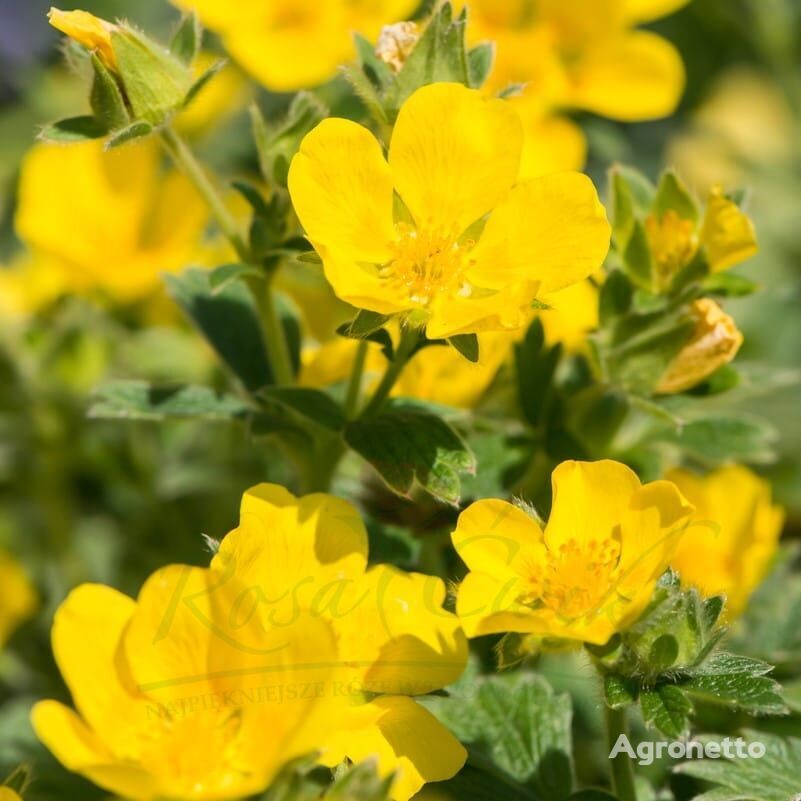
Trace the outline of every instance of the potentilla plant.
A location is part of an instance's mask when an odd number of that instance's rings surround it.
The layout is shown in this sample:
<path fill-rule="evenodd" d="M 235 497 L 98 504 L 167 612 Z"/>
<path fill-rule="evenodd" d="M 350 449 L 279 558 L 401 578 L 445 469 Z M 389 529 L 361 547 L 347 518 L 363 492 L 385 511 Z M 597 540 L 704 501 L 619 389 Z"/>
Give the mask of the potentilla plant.
<path fill-rule="evenodd" d="M 757 726 L 798 707 L 748 646 L 748 602 L 773 569 L 784 519 L 767 483 L 744 464 L 770 460 L 770 428 L 734 410 L 739 391 L 754 381 L 733 363 L 744 339 L 726 302 L 758 288 L 730 271 L 759 249 L 744 193 L 715 186 L 701 202 L 673 169 L 651 179 L 627 165 L 613 166 L 605 183 L 606 204 L 583 168 L 585 140 L 564 109 L 585 109 L 626 121 L 651 119 L 674 111 L 684 81 L 680 56 L 664 39 L 635 27 L 677 9 L 683 2 L 610 2 L 601 16 L 595 3 L 476 3 L 476 12 L 441 1 L 414 19 L 410 3 L 242 3 L 179 1 L 186 13 L 167 45 L 124 21 L 107 21 L 84 11 L 50 10 L 50 23 L 69 37 L 68 56 L 90 77 L 89 112 L 48 125 L 22 167 L 15 226 L 30 252 L 46 273 L 48 290 L 23 296 L 40 307 L 63 295 L 83 294 L 125 315 L 130 326 L 173 325 L 181 312 L 213 357 L 214 384 L 111 381 L 97 387 L 88 415 L 109 421 L 197 421 L 235 426 L 283 470 L 284 481 L 243 486 L 239 525 L 188 566 L 168 557 L 133 597 L 107 584 L 85 583 L 53 601 L 52 650 L 72 703 L 45 697 L 31 709 L 34 733 L 63 767 L 116 797 L 138 801 L 407 801 L 411 799 L 645 800 L 670 794 L 667 774 L 643 771 L 622 743 L 637 735 L 675 740 Z M 220 47 L 268 88 L 296 94 L 248 109 L 251 137 L 238 174 L 219 177 L 198 157 L 183 119 L 214 85 L 225 64 L 202 51 Z M 34 611 L 37 595 L 12 560 L 0 563 L 0 639 Z M 595 690 L 572 724 L 572 696 L 557 688 L 553 665 L 578 672 Z M 684 767 L 684 773 L 738 788 L 739 751 L 714 769 Z M 46 178 L 62 170 L 86 191 L 53 199 Z M 603 719 L 610 757 L 599 768 L 586 744 Z M 801 776 L 798 741 L 773 735 L 763 757 L 783 748 Z M 0 791 L 0 801 L 36 786 L 36 764 Z M 344 61 L 336 91 L 308 92 Z M 782 661 L 782 679 L 798 680 L 801 664 Z M 347 93 L 347 117 L 331 113 L 338 93 Z M 354 29 L 354 59 L 341 37 Z M 712 792 L 715 801 L 753 798 Z M 165 313 L 162 280 L 173 305 Z"/>

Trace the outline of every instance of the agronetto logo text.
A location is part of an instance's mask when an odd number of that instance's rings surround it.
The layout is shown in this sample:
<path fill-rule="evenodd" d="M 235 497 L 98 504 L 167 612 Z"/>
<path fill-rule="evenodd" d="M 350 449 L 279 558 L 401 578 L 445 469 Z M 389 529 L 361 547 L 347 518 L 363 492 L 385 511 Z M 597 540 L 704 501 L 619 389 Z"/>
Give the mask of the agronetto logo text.
<path fill-rule="evenodd" d="M 725 738 L 719 741 L 706 740 L 702 742 L 697 740 L 655 741 L 640 741 L 635 748 L 625 734 L 621 734 L 609 754 L 610 759 L 617 758 L 620 754 L 625 754 L 642 766 L 650 766 L 655 760 L 667 757 L 678 760 L 683 759 L 760 759 L 766 755 L 766 745 L 757 741 L 747 742 L 741 738 Z"/>

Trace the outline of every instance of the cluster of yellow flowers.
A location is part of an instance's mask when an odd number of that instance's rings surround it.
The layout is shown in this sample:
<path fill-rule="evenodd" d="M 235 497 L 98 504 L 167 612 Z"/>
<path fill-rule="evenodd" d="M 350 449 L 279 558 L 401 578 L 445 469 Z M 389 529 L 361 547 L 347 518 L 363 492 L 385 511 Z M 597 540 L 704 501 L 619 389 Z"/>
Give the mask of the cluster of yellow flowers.
<path fill-rule="evenodd" d="M 552 474 L 553 504 L 547 524 L 524 504 L 496 498 L 477 500 L 461 512 L 451 537 L 468 573 L 455 590 L 455 611 L 451 613 L 444 580 L 381 564 L 368 567 L 368 535 L 357 508 L 332 494 L 294 496 L 281 486 L 262 483 L 243 494 L 239 526 L 223 538 L 208 568 L 169 565 L 151 575 L 135 600 L 108 586 L 85 584 L 74 590 L 56 612 L 51 644 L 76 710 L 47 699 L 33 709 L 35 732 L 61 763 L 113 794 L 138 801 L 238 799 L 265 790 L 290 760 L 312 754 L 324 766 L 375 758 L 381 775 L 393 776 L 392 799 L 407 801 L 427 782 L 447 780 L 460 770 L 467 756 L 462 744 L 415 699 L 456 682 L 468 662 L 468 638 L 515 631 L 545 644 L 601 645 L 639 619 L 669 566 L 705 595 L 725 594 L 730 617 L 740 614 L 772 563 L 784 519 L 765 482 L 745 467 L 730 464 L 703 477 L 679 468 L 648 484 L 619 461 L 563 461 Z M 581 170 L 586 149 L 582 133 L 562 112 L 582 109 L 620 120 L 646 120 L 672 113 L 685 82 L 681 60 L 667 41 L 635 27 L 682 7 L 687 0 L 608 0 L 601 12 L 591 0 L 476 0 L 470 4 L 473 41 L 497 41 L 497 63 L 488 92 L 445 81 L 417 88 L 402 105 L 386 149 L 368 128 L 346 119 L 327 118 L 306 135 L 289 167 L 288 188 L 294 210 L 338 302 L 387 317 L 395 341 L 410 326 L 437 340 L 478 334 L 482 360 L 472 366 L 450 347 L 428 347 L 409 364 L 392 392 L 456 406 L 474 406 L 536 314 L 542 319 L 547 339 L 579 351 L 598 322 L 598 288 L 613 233 L 593 183 Z M 100 142 L 35 146 L 23 162 L 15 224 L 31 260 L 17 268 L 27 284 L 31 261 L 41 266 L 32 306 L 60 292 L 101 292 L 119 304 L 145 300 L 157 290 L 161 273 L 210 260 L 205 202 L 185 176 L 163 169 L 155 138 L 107 153 Z M 407 0 L 360 2 L 174 0 L 182 8 L 194 8 L 241 66 L 273 91 L 288 91 L 324 82 L 349 55 L 347 30 L 375 38 L 383 23 L 407 19 L 418 4 Z M 660 291 L 703 250 L 713 272 L 727 269 L 757 251 L 753 225 L 731 200 L 715 189 L 700 220 L 683 219 L 674 209 L 644 223 Z M 713 300 L 694 301 L 697 329 L 655 390 L 672 394 L 691 388 L 734 357 L 743 337 Z M 307 350 L 299 383 L 325 387 L 346 377 L 359 344 L 329 334 Z M 0 554 L 0 645 L 34 607 L 34 592 L 13 562 Z M 55 12 L 51 22 L 115 67 L 114 27 L 84 12 Z M 527 83 L 511 100 L 497 96 L 508 84 Z M 369 345 L 368 372 L 381 360 L 376 345 Z M 17 797 L 0 787 L 0 801 Z"/>

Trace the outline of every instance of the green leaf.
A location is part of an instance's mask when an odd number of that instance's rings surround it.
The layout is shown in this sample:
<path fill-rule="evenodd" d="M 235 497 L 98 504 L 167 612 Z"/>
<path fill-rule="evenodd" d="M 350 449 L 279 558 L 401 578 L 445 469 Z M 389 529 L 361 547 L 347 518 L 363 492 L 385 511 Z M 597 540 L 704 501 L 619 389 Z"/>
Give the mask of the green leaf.
<path fill-rule="evenodd" d="M 222 287 L 212 288 L 209 272 L 199 269 L 191 269 L 179 276 L 167 275 L 166 280 L 169 293 L 215 350 L 222 361 L 241 381 L 248 390 L 254 391 L 275 383 L 265 348 L 256 303 L 248 287 L 242 281 L 232 280 Z"/>
<path fill-rule="evenodd" d="M 263 277 L 263 272 L 257 268 L 251 265 L 239 263 L 232 263 L 219 266 L 209 272 L 209 285 L 213 292 L 219 291 L 225 287 L 230 282 L 249 277 Z"/>
<path fill-rule="evenodd" d="M 422 488 L 438 499 L 455 505 L 459 502 L 461 491 L 459 475 L 463 473 L 474 473 L 476 468 L 475 458 L 461 436 L 441 418 L 414 405 L 395 402 L 384 412 L 376 416 L 354 421 L 345 428 L 345 439 L 349 446 L 373 466 L 392 490 L 403 496 L 409 495 L 416 480 Z"/>
<path fill-rule="evenodd" d="M 203 89 L 213 78 L 218 73 L 227 65 L 228 61 L 225 59 L 220 59 L 209 67 L 190 85 L 183 100 L 182 106 L 185 108 L 189 106 Z"/>
<path fill-rule="evenodd" d="M 763 464 L 775 461 L 775 445 L 778 436 L 774 427 L 769 423 L 761 419 L 742 415 L 737 416 L 729 415 L 702 419 L 688 422 L 679 430 L 672 430 L 654 434 L 657 439 L 675 444 L 694 457 L 706 464 L 715 464 L 732 461 Z"/>
<path fill-rule="evenodd" d="M 39 133 L 39 138 L 45 141 L 57 143 L 67 143 L 98 139 L 105 137 L 108 133 L 108 129 L 96 117 L 88 115 L 63 119 L 43 127 Z"/>
<path fill-rule="evenodd" d="M 476 334 L 466 334 L 464 335 L 457 335 L 452 337 L 447 340 L 449 344 L 455 348 L 464 358 L 473 363 L 477 363 L 479 359 L 479 343 Z"/>
<path fill-rule="evenodd" d="M 696 797 L 696 801 L 703 798 L 707 801 L 723 801 L 727 799 L 747 799 L 751 801 L 793 801 L 801 788 L 801 739 L 780 737 L 763 731 L 746 730 L 742 736 L 747 744 L 761 744 L 765 749 L 765 754 L 760 758 L 723 758 L 688 761 L 677 767 L 676 772 L 718 785 L 719 791 L 713 795 L 709 793 Z M 706 737 L 701 740 L 719 742 L 719 738 Z"/>
<path fill-rule="evenodd" d="M 613 709 L 618 709 L 636 703 L 639 691 L 636 682 L 628 678 L 614 674 L 607 674 L 604 678 L 604 698 L 607 705 Z"/>
<path fill-rule="evenodd" d="M 169 47 L 171 53 L 187 66 L 191 65 L 199 52 L 202 40 L 202 28 L 196 14 L 192 10 L 182 18 L 170 42 Z"/>
<path fill-rule="evenodd" d="M 94 75 L 90 97 L 90 104 L 96 119 L 100 121 L 107 130 L 115 130 L 126 127 L 131 121 L 121 92 L 116 79 L 97 56 L 92 52 L 91 61 Z"/>
<path fill-rule="evenodd" d="M 358 62 L 367 78 L 376 88 L 379 92 L 383 92 L 392 81 L 395 76 L 389 66 L 376 55 L 374 44 L 357 32 L 354 37 L 354 41 Z"/>
<path fill-rule="evenodd" d="M 541 801 L 561 801 L 570 795 L 573 782 L 571 727 L 572 709 L 568 694 L 556 694 L 545 679 L 535 674 L 520 671 L 483 678 L 473 678 L 469 674 L 453 687 L 449 698 L 428 698 L 423 702 L 460 740 L 471 745 L 478 754 L 512 779 L 530 788 Z M 470 759 L 479 768 L 481 763 Z"/>
<path fill-rule="evenodd" d="M 669 211 L 675 211 L 681 219 L 697 222 L 699 218 L 699 209 L 694 197 L 681 181 L 673 170 L 667 170 L 661 176 L 654 200 L 652 212 L 659 220 Z"/>
<path fill-rule="evenodd" d="M 647 216 L 650 212 L 656 190 L 652 183 L 643 175 L 635 169 L 616 164 L 609 171 L 609 182 L 612 198 L 611 205 L 613 230 L 617 246 L 620 250 L 625 247 L 627 241 L 635 219 Z"/>
<path fill-rule="evenodd" d="M 635 220 L 632 225 L 631 234 L 623 253 L 622 263 L 627 274 L 635 284 L 646 290 L 652 289 L 654 282 L 654 264 L 650 246 L 645 228 L 642 222 Z"/>
<path fill-rule="evenodd" d="M 378 88 L 372 80 L 366 75 L 363 66 L 356 64 L 346 64 L 341 67 L 341 72 L 357 96 L 362 102 L 372 118 L 381 125 L 387 125 L 389 120 Z"/>
<path fill-rule="evenodd" d="M 601 324 L 605 326 L 609 324 L 615 319 L 624 315 L 630 310 L 634 294 L 634 288 L 631 282 L 621 270 L 612 270 L 601 287 L 599 302 L 599 311 Z"/>
<path fill-rule="evenodd" d="M 555 372 L 561 356 L 562 349 L 559 345 L 549 348 L 545 346 L 542 322 L 536 318 L 529 327 L 522 342 L 515 346 L 515 357 L 518 397 L 523 416 L 533 427 L 539 426 L 547 410 L 549 400 L 552 394 L 552 385 Z"/>
<path fill-rule="evenodd" d="M 163 420 L 170 418 L 202 418 L 212 420 L 228 420 L 244 416 L 251 407 L 231 395 L 219 395 L 209 388 L 200 386 L 151 386 L 145 382 L 120 380 L 108 383 L 97 389 L 88 414 L 89 418 L 104 419 Z"/>
<path fill-rule="evenodd" d="M 454 82 L 469 86 L 468 61 L 465 46 L 466 15 L 463 11 L 454 21 L 452 5 L 444 3 L 434 15 L 385 96 L 385 106 L 392 122 L 405 100 L 419 88 L 436 82 Z"/>
<path fill-rule="evenodd" d="M 126 127 L 116 132 L 107 139 L 105 146 L 105 150 L 110 150 L 133 141 L 149 135 L 154 131 L 153 126 L 149 123 L 143 120 L 138 120 L 133 122 Z"/>
<path fill-rule="evenodd" d="M 678 738 L 686 734 L 689 730 L 689 717 L 693 712 L 693 706 L 680 687 L 670 684 L 665 684 L 646 691 L 642 692 L 639 698 L 645 724 L 655 728 L 667 736 L 673 738 Z"/>
<path fill-rule="evenodd" d="M 756 283 L 742 276 L 729 272 L 721 272 L 710 275 L 703 283 L 703 295 L 708 296 L 728 298 L 746 297 L 758 291 L 761 287 Z"/>
<path fill-rule="evenodd" d="M 380 329 L 391 319 L 391 315 L 383 315 L 367 310 L 359 310 L 356 316 L 351 322 L 347 324 L 347 332 L 346 336 L 353 338 L 366 338 Z"/>
<path fill-rule="evenodd" d="M 495 54 L 495 44 L 491 42 L 484 42 L 472 48 L 467 54 L 468 63 L 469 85 L 472 88 L 481 88 L 486 82 L 494 64 Z"/>
<path fill-rule="evenodd" d="M 746 657 L 723 652 L 716 652 L 691 671 L 689 680 L 682 683 L 682 687 L 691 697 L 740 709 L 751 714 L 786 714 L 788 710 L 781 696 L 781 689 L 778 683 L 766 674 L 773 672 L 773 667 L 766 663 Z"/>
<path fill-rule="evenodd" d="M 345 416 L 341 406 L 328 394 L 320 390 L 302 387 L 273 387 L 259 392 L 259 398 L 267 402 L 276 404 L 302 417 L 306 422 L 329 429 L 336 432 L 341 431 L 345 424 Z"/>

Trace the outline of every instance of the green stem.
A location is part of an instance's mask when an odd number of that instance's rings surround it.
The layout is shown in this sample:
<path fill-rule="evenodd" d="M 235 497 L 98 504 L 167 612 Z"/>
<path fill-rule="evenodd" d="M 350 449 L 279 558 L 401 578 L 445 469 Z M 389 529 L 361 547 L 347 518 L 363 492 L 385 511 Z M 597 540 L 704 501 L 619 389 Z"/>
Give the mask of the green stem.
<path fill-rule="evenodd" d="M 347 389 L 344 407 L 346 419 L 351 419 L 355 416 L 360 395 L 364 371 L 368 350 L 368 342 L 365 340 L 360 340 L 358 346 Z"/>
<path fill-rule="evenodd" d="M 610 758 L 610 768 L 612 789 L 617 798 L 621 801 L 637 801 L 633 766 L 630 757 L 624 750 Z M 615 709 L 605 706 L 606 715 L 607 741 L 611 752 L 621 735 L 629 736 L 628 725 L 625 708 Z"/>
<path fill-rule="evenodd" d="M 394 359 L 389 363 L 381 380 L 369 401 L 359 416 L 368 417 L 380 411 L 410 358 L 420 338 L 419 330 L 412 328 L 406 328 L 402 332 L 400 341 L 394 355 Z"/>
<path fill-rule="evenodd" d="M 161 131 L 161 138 L 165 148 L 176 164 L 192 183 L 207 203 L 218 225 L 243 263 L 262 267 L 254 257 L 234 217 L 230 212 L 206 172 L 184 140 L 171 127 L 167 126 Z M 270 276 L 265 275 L 265 280 L 251 283 L 261 314 L 265 344 L 276 384 L 292 384 L 294 379 L 289 349 L 271 285 Z"/>

